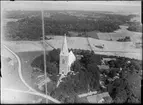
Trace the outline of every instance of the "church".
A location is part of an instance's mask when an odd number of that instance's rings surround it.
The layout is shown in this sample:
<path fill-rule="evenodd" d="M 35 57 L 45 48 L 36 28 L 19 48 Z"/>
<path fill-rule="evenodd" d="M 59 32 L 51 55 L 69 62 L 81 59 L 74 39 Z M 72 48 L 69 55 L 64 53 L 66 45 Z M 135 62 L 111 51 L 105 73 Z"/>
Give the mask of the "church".
<path fill-rule="evenodd" d="M 69 52 L 67 42 L 66 35 L 65 33 L 64 38 L 61 50 L 60 55 L 59 70 L 59 74 L 63 75 L 67 75 L 68 73 L 69 71 L 70 73 L 70 68 L 72 64 L 73 63 L 75 63 L 73 62 L 77 59 L 76 58 L 72 51 Z"/>

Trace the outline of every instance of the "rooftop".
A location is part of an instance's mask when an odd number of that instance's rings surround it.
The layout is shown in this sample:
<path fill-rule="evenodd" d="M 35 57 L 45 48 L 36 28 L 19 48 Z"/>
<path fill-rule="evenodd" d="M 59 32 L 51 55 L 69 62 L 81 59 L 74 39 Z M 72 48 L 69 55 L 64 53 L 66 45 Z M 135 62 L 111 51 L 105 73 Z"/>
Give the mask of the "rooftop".
<path fill-rule="evenodd" d="M 89 96 L 87 98 L 89 102 L 89 103 L 99 103 L 100 102 L 100 100 L 103 100 L 105 97 L 109 97 L 110 100 L 108 100 L 108 101 L 111 101 L 111 98 L 108 92 L 105 92 L 100 94 L 96 94 L 96 95 Z M 107 100 L 106 101 L 107 101 Z"/>

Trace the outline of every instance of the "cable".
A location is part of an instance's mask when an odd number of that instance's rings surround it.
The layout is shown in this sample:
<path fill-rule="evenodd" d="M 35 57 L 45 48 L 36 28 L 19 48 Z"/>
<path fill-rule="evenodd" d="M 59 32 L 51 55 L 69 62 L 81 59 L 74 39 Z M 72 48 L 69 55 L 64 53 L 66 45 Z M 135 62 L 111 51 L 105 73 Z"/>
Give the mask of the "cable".
<path fill-rule="evenodd" d="M 46 67 L 47 69 L 46 62 L 46 53 L 45 40 L 45 35 L 44 22 L 44 18 L 43 9 L 41 10 L 42 16 L 42 28 L 43 42 L 44 48 L 43 52 L 44 56 L 44 68 L 45 76 L 45 80 L 47 78 Z M 46 97 L 47 95 L 47 83 L 45 83 L 45 87 Z M 46 98 L 46 103 L 48 103 L 48 100 Z"/>
<path fill-rule="evenodd" d="M 45 41 L 45 43 L 54 49 L 56 48 L 52 46 L 52 45 Z"/>

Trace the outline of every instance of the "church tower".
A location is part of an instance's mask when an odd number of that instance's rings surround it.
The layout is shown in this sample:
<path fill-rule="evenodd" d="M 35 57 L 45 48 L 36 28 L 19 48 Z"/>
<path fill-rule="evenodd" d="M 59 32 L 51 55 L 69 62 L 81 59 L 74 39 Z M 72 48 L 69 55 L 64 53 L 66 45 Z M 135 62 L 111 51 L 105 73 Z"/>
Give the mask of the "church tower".
<path fill-rule="evenodd" d="M 66 75 L 69 71 L 69 67 L 68 62 L 69 64 L 69 53 L 67 45 L 66 35 L 65 34 L 63 44 L 61 49 L 60 56 L 59 70 L 59 74 L 63 74 Z"/>

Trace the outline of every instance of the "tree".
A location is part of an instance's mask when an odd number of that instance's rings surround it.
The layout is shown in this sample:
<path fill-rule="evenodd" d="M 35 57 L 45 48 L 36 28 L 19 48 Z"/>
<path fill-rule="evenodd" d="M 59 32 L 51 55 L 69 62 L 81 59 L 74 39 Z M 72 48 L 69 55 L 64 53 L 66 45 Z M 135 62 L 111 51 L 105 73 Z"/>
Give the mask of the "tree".
<path fill-rule="evenodd" d="M 59 59 L 60 49 L 53 49 L 53 50 L 49 52 L 49 55 L 51 59 L 50 60 L 51 62 L 55 62 L 54 61 L 58 63 L 59 63 Z"/>
<path fill-rule="evenodd" d="M 115 103 L 125 103 L 127 99 L 127 94 L 125 90 L 121 90 L 120 93 L 119 91 L 114 100 Z"/>
<path fill-rule="evenodd" d="M 77 72 L 81 70 L 81 66 L 79 61 L 77 59 L 72 66 L 71 68 L 72 68 L 74 72 Z"/>
<path fill-rule="evenodd" d="M 93 74 L 89 77 L 91 78 L 91 83 L 90 84 L 94 89 L 98 89 L 99 87 L 99 82 L 100 78 L 99 69 L 95 63 L 91 64 L 88 64 L 87 68 L 88 72 L 91 72 Z"/>
<path fill-rule="evenodd" d="M 106 63 L 108 64 L 110 68 L 114 68 L 115 66 L 115 61 L 113 60 L 111 60 Z"/>
<path fill-rule="evenodd" d="M 58 74 L 58 69 L 54 63 L 47 62 L 47 69 L 46 69 L 49 74 L 56 75 Z"/>

